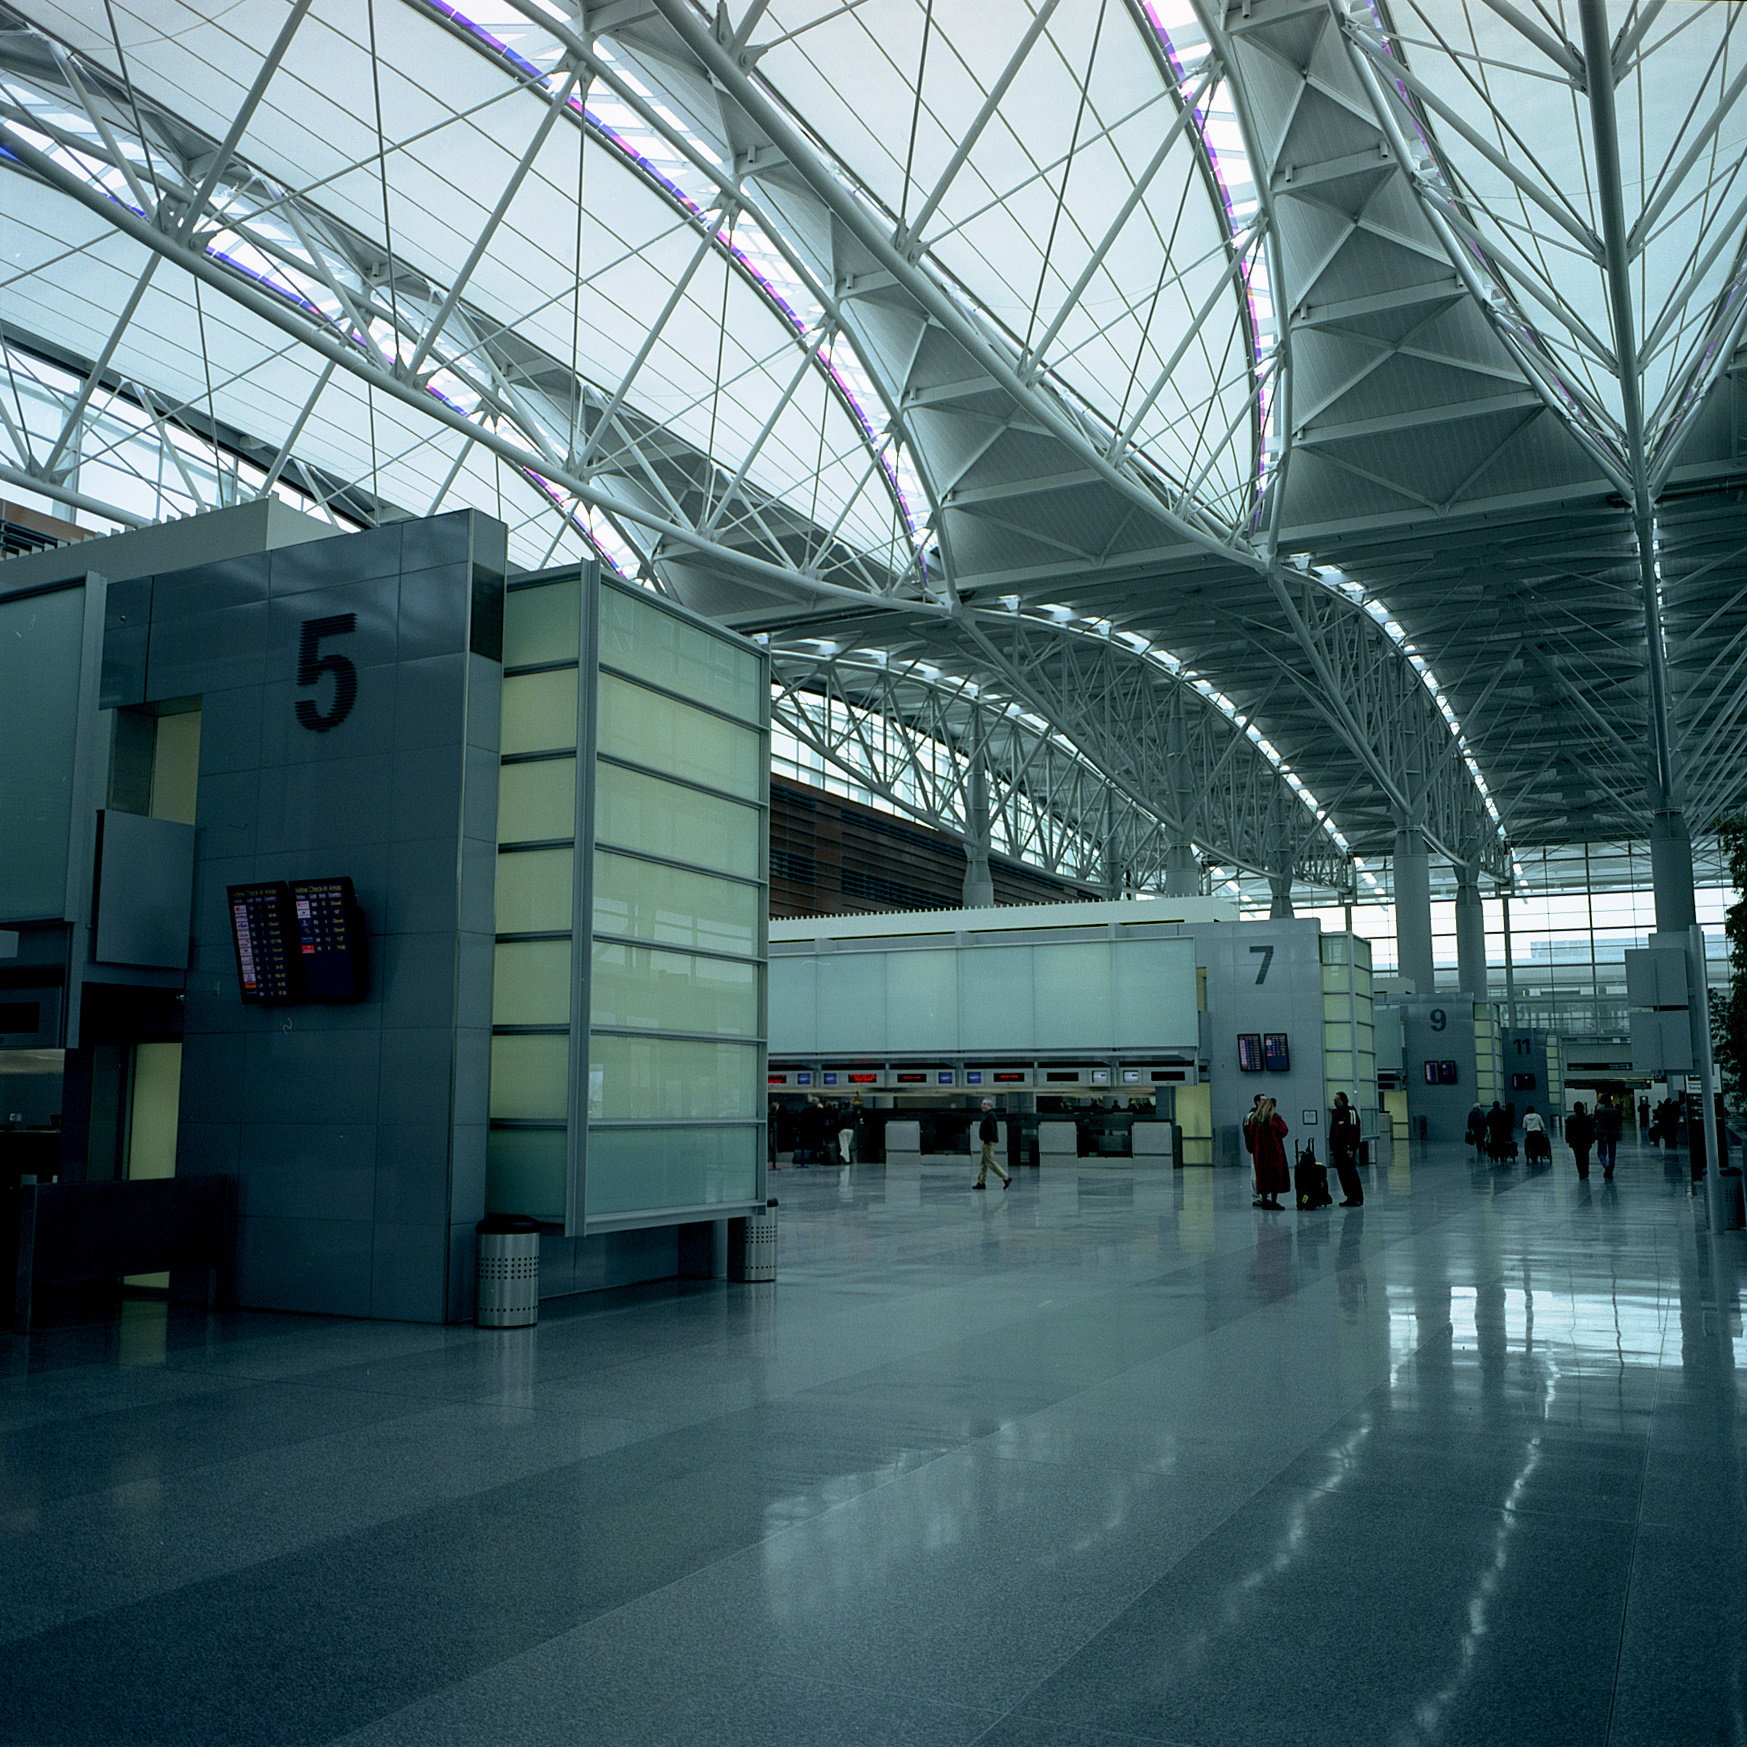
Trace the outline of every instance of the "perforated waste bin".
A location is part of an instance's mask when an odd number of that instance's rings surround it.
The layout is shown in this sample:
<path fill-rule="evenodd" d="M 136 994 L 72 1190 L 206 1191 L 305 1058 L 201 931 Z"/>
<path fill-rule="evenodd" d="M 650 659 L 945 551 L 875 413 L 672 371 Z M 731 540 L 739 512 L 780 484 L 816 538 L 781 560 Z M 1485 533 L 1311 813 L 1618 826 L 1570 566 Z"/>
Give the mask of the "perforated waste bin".
<path fill-rule="evenodd" d="M 1747 1226 L 1747 1197 L 1744 1193 L 1744 1180 L 1741 1168 L 1724 1165 L 1719 1172 L 1720 1178 L 1723 1230 L 1740 1230 Z"/>
<path fill-rule="evenodd" d="M 518 1216 L 489 1216 L 477 1225 L 478 1250 L 476 1323 L 479 1327 L 502 1328 L 531 1326 L 537 1323 L 540 1261 L 540 1230 L 536 1221 Z"/>
<path fill-rule="evenodd" d="M 772 1198 L 767 1203 L 763 1214 L 753 1214 L 730 1222 L 729 1257 L 729 1277 L 734 1280 L 748 1282 L 774 1282 L 776 1278 L 778 1202 Z"/>

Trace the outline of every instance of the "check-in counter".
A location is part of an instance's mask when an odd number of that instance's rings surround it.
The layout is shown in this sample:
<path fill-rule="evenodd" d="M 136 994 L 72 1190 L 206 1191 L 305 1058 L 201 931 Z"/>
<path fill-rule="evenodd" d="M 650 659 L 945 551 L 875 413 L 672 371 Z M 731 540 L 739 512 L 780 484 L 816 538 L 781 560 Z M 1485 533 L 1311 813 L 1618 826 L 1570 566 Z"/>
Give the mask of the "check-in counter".
<path fill-rule="evenodd" d="M 1078 1126 L 1073 1120 L 1043 1120 L 1038 1125 L 1039 1166 L 1043 1168 L 1075 1161 L 1079 1155 L 1079 1141 Z"/>
<path fill-rule="evenodd" d="M 919 1160 L 921 1155 L 921 1122 L 915 1119 L 895 1119 L 885 1122 L 885 1154 L 888 1162 Z"/>
<path fill-rule="evenodd" d="M 1131 1133 L 1132 1158 L 1174 1162 L 1173 1126 L 1170 1122 L 1137 1120 L 1133 1123 Z"/>

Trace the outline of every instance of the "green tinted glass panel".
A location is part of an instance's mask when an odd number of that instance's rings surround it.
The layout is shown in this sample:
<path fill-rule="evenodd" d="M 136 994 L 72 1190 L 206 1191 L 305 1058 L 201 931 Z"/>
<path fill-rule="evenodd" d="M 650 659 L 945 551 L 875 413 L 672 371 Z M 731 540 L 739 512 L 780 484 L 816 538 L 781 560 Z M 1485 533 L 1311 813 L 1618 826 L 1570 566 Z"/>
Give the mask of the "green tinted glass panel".
<path fill-rule="evenodd" d="M 509 842 L 572 837 L 575 829 L 576 762 L 574 756 L 523 764 L 507 764 L 501 768 L 499 794 L 499 842 Z"/>
<path fill-rule="evenodd" d="M 561 1035 L 495 1036 L 492 1041 L 490 1115 L 495 1118 L 564 1120 L 568 1113 L 569 1037 Z"/>
<path fill-rule="evenodd" d="M 78 586 L 0 603 L 0 921 L 61 918 L 65 908 L 83 635 L 84 589 Z"/>
<path fill-rule="evenodd" d="M 571 1004 L 571 945 L 566 940 L 498 943 L 495 954 L 493 1022 L 499 1025 L 569 1024 Z"/>
<path fill-rule="evenodd" d="M 762 1112 L 764 1087 L 757 1084 L 759 1055 L 756 1046 L 597 1035 L 590 1040 L 588 1105 L 590 1118 L 616 1120 L 753 1119 Z"/>
<path fill-rule="evenodd" d="M 760 734 L 605 673 L 599 677 L 598 750 L 756 800 L 760 795 L 764 743 Z"/>
<path fill-rule="evenodd" d="M 662 608 L 607 585 L 601 589 L 600 661 L 756 724 L 763 718 L 760 691 L 761 660 L 753 651 L 679 619 Z"/>
<path fill-rule="evenodd" d="M 596 834 L 600 841 L 750 877 L 759 873 L 763 817 L 760 810 L 601 762 L 596 770 Z M 508 766 L 504 776 L 519 767 Z"/>
<path fill-rule="evenodd" d="M 567 1181 L 566 1134 L 563 1130 L 493 1130 L 488 1134 L 486 1208 L 488 1213 L 516 1215 L 559 1222 L 565 1217 Z"/>
<path fill-rule="evenodd" d="M 508 591 L 504 600 L 504 662 L 506 667 L 577 658 L 579 651 L 579 582 L 574 579 L 529 589 Z"/>
<path fill-rule="evenodd" d="M 759 912 L 763 897 L 757 887 L 603 852 L 595 856 L 593 929 L 664 944 L 754 955 L 757 950 Z"/>
<path fill-rule="evenodd" d="M 748 1037 L 758 1036 L 758 968 L 752 964 L 706 958 L 652 948 L 632 947 L 596 942 L 593 948 L 591 1024 Z"/>
<path fill-rule="evenodd" d="M 596 1217 L 752 1200 L 756 1190 L 759 1129 L 591 1129 L 588 1139 L 586 1213 Z"/>
<path fill-rule="evenodd" d="M 572 924 L 573 902 L 574 853 L 571 849 L 549 849 L 502 854 L 498 857 L 496 892 L 496 928 L 499 933 L 569 930 Z"/>
<path fill-rule="evenodd" d="M 577 734 L 577 672 L 569 669 L 506 678 L 502 686 L 501 752 L 507 755 L 576 746 Z"/>

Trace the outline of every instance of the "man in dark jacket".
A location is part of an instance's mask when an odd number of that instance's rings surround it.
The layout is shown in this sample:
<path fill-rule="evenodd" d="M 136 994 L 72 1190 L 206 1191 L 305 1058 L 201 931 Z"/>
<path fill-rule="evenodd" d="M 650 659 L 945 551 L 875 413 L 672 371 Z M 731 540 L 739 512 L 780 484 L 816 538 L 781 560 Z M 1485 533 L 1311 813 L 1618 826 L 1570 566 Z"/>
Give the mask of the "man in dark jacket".
<path fill-rule="evenodd" d="M 985 1191 L 987 1173 L 992 1168 L 1001 1179 L 1004 1190 L 1010 1188 L 1012 1179 L 997 1160 L 996 1149 L 1000 1131 L 992 1100 L 984 1099 L 982 1103 L 982 1114 L 978 1129 L 978 1138 L 981 1144 L 979 1172 L 972 1188 Z"/>

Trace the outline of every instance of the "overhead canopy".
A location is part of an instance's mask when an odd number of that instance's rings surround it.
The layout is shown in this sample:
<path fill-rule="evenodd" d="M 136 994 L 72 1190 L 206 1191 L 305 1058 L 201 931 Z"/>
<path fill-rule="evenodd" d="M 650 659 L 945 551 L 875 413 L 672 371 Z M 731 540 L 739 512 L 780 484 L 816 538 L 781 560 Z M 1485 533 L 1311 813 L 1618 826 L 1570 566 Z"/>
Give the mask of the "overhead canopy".
<path fill-rule="evenodd" d="M 1221 862 L 1323 880 L 1343 858 L 1385 856 L 1408 828 L 1452 858 L 1505 874 L 1507 847 L 1645 835 L 1652 811 L 1683 803 L 1697 824 L 1747 800 L 1732 741 L 1744 691 L 1741 341 L 1747 313 L 1747 104 L 1738 7 L 1406 1 L 1362 13 L 1320 2 L 873 0 L 584 7 L 579 0 L 255 0 L 92 6 L 35 0 L 0 13 L 0 121 L 8 227 L 6 480 L 147 518 L 270 488 L 354 520 L 471 502 L 503 515 L 529 567 L 598 549 L 623 570 L 772 641 L 797 698 L 823 658 L 815 697 L 892 668 L 1048 724 L 1141 826 Z M 1103 724 L 1184 714 L 1241 744 L 1191 797 Z M 969 769 L 989 711 L 920 710 Z"/>

